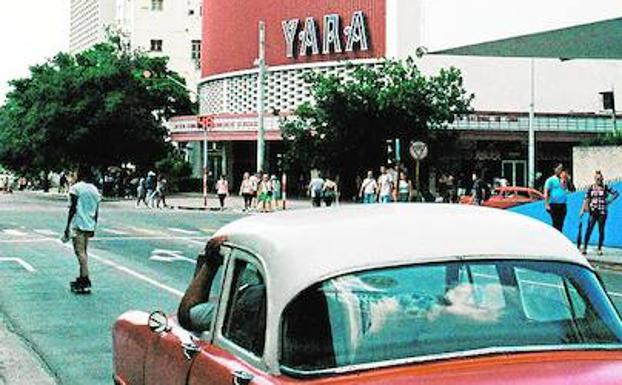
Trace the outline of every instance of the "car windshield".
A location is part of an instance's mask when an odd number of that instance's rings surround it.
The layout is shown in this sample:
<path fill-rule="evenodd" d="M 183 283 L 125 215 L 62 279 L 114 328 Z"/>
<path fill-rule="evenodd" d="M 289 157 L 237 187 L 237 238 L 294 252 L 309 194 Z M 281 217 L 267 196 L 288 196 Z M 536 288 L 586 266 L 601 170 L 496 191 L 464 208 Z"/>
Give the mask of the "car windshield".
<path fill-rule="evenodd" d="M 553 262 L 505 260 L 501 261 L 479 261 L 421 265 L 381 269 L 346 275 L 325 281 L 306 290 L 290 303 L 284 312 L 281 333 L 281 365 L 284 372 L 300 375 L 318 373 L 332 369 L 399 360 L 434 358 L 490 349 L 505 351 L 520 349 L 536 350 L 550 348 L 621 348 L 622 334 L 620 319 L 594 273 L 587 268 L 571 264 Z"/>

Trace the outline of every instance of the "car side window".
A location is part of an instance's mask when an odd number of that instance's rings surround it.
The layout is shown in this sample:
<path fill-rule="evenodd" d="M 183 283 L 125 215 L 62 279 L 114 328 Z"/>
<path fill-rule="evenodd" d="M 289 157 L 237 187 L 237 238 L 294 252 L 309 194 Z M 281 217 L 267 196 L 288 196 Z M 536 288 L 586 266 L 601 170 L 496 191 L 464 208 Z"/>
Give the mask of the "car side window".
<path fill-rule="evenodd" d="M 234 268 L 229 297 L 222 332 L 223 336 L 240 347 L 259 357 L 263 356 L 265 337 L 266 315 L 266 289 L 263 277 L 256 265 L 243 259 L 237 259 L 234 263 Z"/>

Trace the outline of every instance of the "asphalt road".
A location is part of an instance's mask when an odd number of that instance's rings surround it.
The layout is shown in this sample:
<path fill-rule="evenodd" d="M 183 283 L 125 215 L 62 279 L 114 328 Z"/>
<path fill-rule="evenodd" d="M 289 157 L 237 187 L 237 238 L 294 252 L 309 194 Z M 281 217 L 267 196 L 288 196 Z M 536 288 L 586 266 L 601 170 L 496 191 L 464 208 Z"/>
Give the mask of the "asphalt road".
<path fill-rule="evenodd" d="M 70 245 L 59 241 L 66 219 L 67 203 L 33 196 L 0 195 L 0 310 L 18 333 L 34 348 L 51 371 L 64 384 L 111 384 L 112 368 L 110 327 L 117 317 L 128 309 L 163 310 L 168 313 L 174 312 L 194 270 L 194 259 L 204 246 L 206 240 L 221 226 L 239 217 L 235 214 L 161 210 L 136 209 L 127 203 L 103 203 L 99 229 L 89 248 L 93 293 L 89 296 L 74 296 L 69 290 L 69 283 L 77 274 L 77 264 Z"/>
<path fill-rule="evenodd" d="M 75 296 L 69 292 L 69 283 L 77 274 L 77 264 L 70 245 L 58 241 L 66 220 L 66 203 L 55 199 L 45 199 L 39 196 L 14 194 L 13 196 L 0 195 L 0 312 L 13 328 L 37 353 L 61 384 L 110 384 L 112 369 L 111 325 L 118 316 L 129 309 L 155 310 L 160 309 L 168 313 L 174 312 L 194 270 L 194 260 L 212 233 L 225 224 L 240 217 L 240 214 L 187 211 L 135 209 L 130 203 L 103 203 L 99 229 L 90 246 L 90 263 L 93 292 L 90 296 Z M 600 272 L 617 307 L 622 310 L 622 273 L 602 269 Z"/>

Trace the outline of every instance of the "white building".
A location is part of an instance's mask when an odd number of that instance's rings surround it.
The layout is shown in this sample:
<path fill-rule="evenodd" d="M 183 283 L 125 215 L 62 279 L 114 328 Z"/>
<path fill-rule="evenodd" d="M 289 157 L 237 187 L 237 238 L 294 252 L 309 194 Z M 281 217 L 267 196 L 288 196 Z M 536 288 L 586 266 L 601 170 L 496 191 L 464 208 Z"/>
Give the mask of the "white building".
<path fill-rule="evenodd" d="M 106 31 L 107 27 L 113 24 L 115 16 L 115 0 L 71 0 L 70 9 L 70 27 L 69 48 L 71 53 L 76 53 L 85 50 L 102 41 L 106 38 Z"/>
<path fill-rule="evenodd" d="M 169 68 L 179 73 L 185 80 L 189 89 L 196 90 L 200 74 L 202 0 L 117 0 L 116 7 L 116 25 L 119 32 L 126 37 L 131 49 L 144 51 L 155 56 L 169 56 Z"/>
<path fill-rule="evenodd" d="M 202 0 L 71 0 L 70 52 L 75 53 L 85 50 L 106 39 L 106 31 L 109 27 L 123 35 L 126 39 L 131 49 L 143 51 L 155 56 L 169 56 L 169 68 L 178 73 L 185 79 L 189 89 L 196 90 L 200 74 Z"/>

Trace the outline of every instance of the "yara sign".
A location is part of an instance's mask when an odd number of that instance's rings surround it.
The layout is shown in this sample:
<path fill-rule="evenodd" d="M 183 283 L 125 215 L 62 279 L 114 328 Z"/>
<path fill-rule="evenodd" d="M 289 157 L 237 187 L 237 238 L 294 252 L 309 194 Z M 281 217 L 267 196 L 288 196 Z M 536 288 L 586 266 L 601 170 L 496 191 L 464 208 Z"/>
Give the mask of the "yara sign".
<path fill-rule="evenodd" d="M 295 57 L 296 46 L 298 46 L 298 52 L 299 56 L 326 54 L 343 52 L 341 33 L 340 16 L 337 14 L 324 15 L 323 31 L 321 37 L 318 32 L 319 29 L 314 17 L 307 17 L 300 31 L 301 23 L 299 19 L 283 20 L 282 27 L 286 45 L 286 53 L 287 57 L 291 58 Z M 365 14 L 361 11 L 357 11 L 353 13 L 351 23 L 342 30 L 345 37 L 345 52 L 352 52 L 356 49 L 363 51 L 367 51 L 369 47 Z M 320 37 L 322 42 L 320 51 Z"/>

